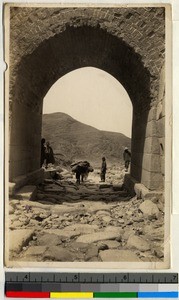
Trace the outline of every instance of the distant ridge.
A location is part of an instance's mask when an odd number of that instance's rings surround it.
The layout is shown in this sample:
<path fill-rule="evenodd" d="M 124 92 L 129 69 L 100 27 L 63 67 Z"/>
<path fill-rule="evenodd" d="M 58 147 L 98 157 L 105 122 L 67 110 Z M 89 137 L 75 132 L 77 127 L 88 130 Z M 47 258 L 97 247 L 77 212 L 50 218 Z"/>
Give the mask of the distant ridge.
<path fill-rule="evenodd" d="M 80 122 L 74 119 L 70 116 L 64 113 L 58 112 L 57 113 L 47 114 L 43 114 L 42 125 L 42 135 L 46 140 L 50 142 L 55 154 L 65 158 L 67 160 L 73 161 L 78 160 L 84 159 L 93 162 L 100 161 L 102 156 L 106 156 L 107 160 L 111 162 L 122 159 L 122 155 L 124 147 L 130 147 L 131 139 L 120 133 L 99 130 L 93 127 Z"/>

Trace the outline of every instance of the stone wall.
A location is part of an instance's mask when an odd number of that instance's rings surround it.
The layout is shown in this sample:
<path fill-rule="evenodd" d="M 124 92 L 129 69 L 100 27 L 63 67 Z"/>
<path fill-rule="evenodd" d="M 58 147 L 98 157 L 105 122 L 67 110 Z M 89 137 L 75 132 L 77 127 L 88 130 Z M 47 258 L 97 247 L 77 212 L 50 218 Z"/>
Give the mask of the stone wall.
<path fill-rule="evenodd" d="M 161 174 L 164 179 L 165 171 L 165 66 L 163 66 L 161 70 L 160 79 L 159 90 L 158 101 L 156 111 L 156 120 L 157 132 L 159 147 L 159 153 L 158 153 L 160 158 L 159 158 L 161 170 Z"/>
<path fill-rule="evenodd" d="M 164 121 L 164 115 L 162 119 L 157 117 L 162 97 L 160 75 L 165 56 L 165 9 L 157 7 L 129 8 L 76 8 L 34 8 L 11 7 L 10 66 L 10 100 L 12 108 L 11 150 L 10 157 L 10 180 L 24 172 L 30 172 L 39 167 L 41 120 L 42 107 L 43 99 L 51 86 L 62 76 L 75 69 L 88 66 L 99 68 L 114 76 L 124 87 L 128 93 L 133 105 L 132 154 L 131 174 L 137 181 L 141 182 L 151 190 L 162 186 L 161 166 L 158 165 L 158 156 L 162 162 L 161 146 L 158 140 L 165 137 L 160 135 L 160 128 Z"/>
<path fill-rule="evenodd" d="M 77 28 L 85 26 L 95 28 L 100 28 L 111 35 L 121 39 L 135 51 L 141 57 L 143 64 L 149 71 L 153 79 L 152 82 L 151 89 L 158 84 L 158 78 L 164 57 L 165 45 L 164 46 L 165 30 L 164 16 L 165 9 L 163 8 L 152 7 L 134 8 L 47 8 L 11 7 L 11 44 L 10 48 L 11 52 L 11 66 L 13 71 L 21 60 L 21 58 L 34 52 L 37 47 L 45 41 L 65 31 L 69 27 Z M 154 97 L 157 95 L 157 89 L 153 90 Z M 12 73 L 12 81 L 14 79 Z"/>

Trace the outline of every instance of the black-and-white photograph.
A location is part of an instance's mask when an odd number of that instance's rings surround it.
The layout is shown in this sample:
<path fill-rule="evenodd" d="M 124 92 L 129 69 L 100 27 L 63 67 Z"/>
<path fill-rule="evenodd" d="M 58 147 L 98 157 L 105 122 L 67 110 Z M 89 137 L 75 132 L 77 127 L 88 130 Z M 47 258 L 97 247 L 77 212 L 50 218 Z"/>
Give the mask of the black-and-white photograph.
<path fill-rule="evenodd" d="M 6 147 L 5 156 L 6 170 L 5 178 L 6 196 L 5 201 L 6 215 L 5 219 L 6 227 L 5 234 L 6 266 L 66 266 L 132 268 L 168 268 L 170 264 L 170 236 L 171 150 L 171 126 L 169 117 L 171 109 L 170 44 L 170 6 L 166 5 L 127 5 L 41 5 L 6 4 L 5 9 L 5 57 L 8 68 L 5 75 L 5 103 Z"/>

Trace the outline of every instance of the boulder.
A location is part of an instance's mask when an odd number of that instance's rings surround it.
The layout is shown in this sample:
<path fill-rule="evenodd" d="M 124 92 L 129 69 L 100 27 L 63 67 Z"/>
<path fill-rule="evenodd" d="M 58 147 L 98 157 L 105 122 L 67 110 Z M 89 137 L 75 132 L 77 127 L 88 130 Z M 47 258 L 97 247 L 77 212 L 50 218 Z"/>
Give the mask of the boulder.
<path fill-rule="evenodd" d="M 146 240 L 141 237 L 135 235 L 131 235 L 128 240 L 127 242 L 127 246 L 130 248 L 134 248 L 139 250 L 141 251 L 145 251 L 150 250 L 150 245 Z"/>
<path fill-rule="evenodd" d="M 45 251 L 47 247 L 45 246 L 32 246 L 30 247 L 25 251 L 24 256 L 41 256 Z"/>
<path fill-rule="evenodd" d="M 11 205 L 9 205 L 9 214 L 14 214 L 15 210 L 15 208 Z"/>
<path fill-rule="evenodd" d="M 154 203 L 150 200 L 145 200 L 141 205 L 140 203 L 139 209 L 144 215 L 145 216 L 150 218 L 152 217 L 157 219 L 159 215 L 159 210 L 156 204 Z"/>
<path fill-rule="evenodd" d="M 59 229 L 46 229 L 48 230 L 43 230 L 43 234 L 44 233 L 54 234 L 60 237 L 67 238 L 72 238 L 77 236 L 81 234 L 80 233 L 78 230 L 78 232 L 73 230 Z"/>
<path fill-rule="evenodd" d="M 16 228 L 21 227 L 25 224 L 23 222 L 19 220 L 15 220 L 11 226 L 10 225 L 10 229 L 18 229 Z"/>
<path fill-rule="evenodd" d="M 109 222 L 113 219 L 109 216 L 102 216 L 102 221 L 107 223 L 111 223 Z"/>
<path fill-rule="evenodd" d="M 99 256 L 102 261 L 117 262 L 139 262 L 141 261 L 136 254 L 129 250 L 120 250 L 110 249 L 108 250 L 100 251 Z"/>
<path fill-rule="evenodd" d="M 157 249 L 156 247 L 153 251 L 154 255 L 158 258 L 160 258 L 160 259 L 164 257 L 164 252 L 158 247 Z"/>
<path fill-rule="evenodd" d="M 95 202 L 97 203 L 94 202 L 92 206 L 91 204 L 88 209 L 89 214 L 90 213 L 94 213 L 98 211 L 106 211 L 110 212 L 111 208 L 115 206 L 116 205 L 110 204 L 106 204 L 102 202 L 97 202 L 99 203 Z"/>
<path fill-rule="evenodd" d="M 15 199 L 13 199 L 9 201 L 9 204 L 15 208 L 16 208 L 16 206 L 20 204 L 20 201 Z"/>
<path fill-rule="evenodd" d="M 98 212 L 97 210 L 96 217 L 110 216 L 110 212 L 108 211 L 103 210 L 99 210 Z"/>
<path fill-rule="evenodd" d="M 74 241 L 70 244 L 70 248 L 74 251 L 79 252 L 83 252 L 84 254 L 87 250 L 89 246 L 89 244 L 81 243 L 79 243 Z"/>
<path fill-rule="evenodd" d="M 125 230 L 123 235 L 122 236 L 123 241 L 124 240 L 128 240 L 128 238 L 132 235 L 134 235 L 135 231 L 133 228 L 129 228 Z"/>
<path fill-rule="evenodd" d="M 62 243 L 62 242 L 59 236 L 52 233 L 50 234 L 48 233 L 44 233 L 46 234 L 41 235 L 43 236 L 37 237 L 37 241 L 38 245 L 44 246 L 48 246 L 51 245 L 56 246 Z"/>
<path fill-rule="evenodd" d="M 20 230 L 16 230 L 10 231 L 9 236 L 9 243 L 10 247 L 9 250 L 15 252 L 19 253 L 22 249 L 22 248 L 26 246 L 32 238 L 34 234 L 34 230 L 28 229 L 18 229 Z"/>
<path fill-rule="evenodd" d="M 87 250 L 87 251 L 85 255 L 85 260 L 87 260 L 87 261 L 94 257 L 98 256 L 98 247 L 94 245 L 90 245 L 88 249 Z"/>
<path fill-rule="evenodd" d="M 104 244 L 107 246 L 106 249 L 114 249 L 119 247 L 120 245 L 120 243 L 114 240 L 104 240 L 103 243 Z"/>
<path fill-rule="evenodd" d="M 98 228 L 98 226 L 97 225 L 81 224 L 75 224 L 68 226 L 64 229 L 66 230 L 78 232 L 80 234 L 89 234 L 95 232 Z"/>
<path fill-rule="evenodd" d="M 112 240 L 122 236 L 122 230 L 119 228 L 110 226 L 110 228 L 106 228 L 105 231 L 101 231 L 90 234 L 84 235 L 80 235 L 82 236 L 78 237 L 76 241 L 78 242 L 87 243 L 91 243 L 104 240 Z"/>
<path fill-rule="evenodd" d="M 51 214 L 50 212 L 45 212 L 47 211 L 40 213 L 40 215 L 39 215 L 41 219 L 45 219 L 49 217 Z"/>
<path fill-rule="evenodd" d="M 48 248 L 43 255 L 43 259 L 45 260 L 56 261 L 62 261 L 69 262 L 74 260 L 74 257 L 72 253 L 65 248 L 58 246 L 52 246 Z"/>

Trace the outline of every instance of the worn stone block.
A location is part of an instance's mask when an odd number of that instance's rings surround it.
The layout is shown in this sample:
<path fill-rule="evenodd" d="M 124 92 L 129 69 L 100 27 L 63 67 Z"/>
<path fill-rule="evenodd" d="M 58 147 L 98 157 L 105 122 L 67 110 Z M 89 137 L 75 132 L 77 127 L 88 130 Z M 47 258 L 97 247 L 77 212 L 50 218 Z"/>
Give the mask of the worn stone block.
<path fill-rule="evenodd" d="M 161 101 L 163 101 L 165 92 L 165 65 L 163 65 L 161 69 L 160 75 L 159 90 L 158 100 Z"/>
<path fill-rule="evenodd" d="M 152 120 L 156 120 L 156 108 L 154 105 L 149 111 L 148 116 L 148 120 L 146 121 L 150 122 Z"/>
<path fill-rule="evenodd" d="M 16 188 L 16 184 L 11 182 L 9 182 L 9 195 L 12 196 L 15 194 Z"/>
<path fill-rule="evenodd" d="M 162 116 L 163 104 L 161 100 L 157 105 L 157 109 L 156 118 L 157 121 L 162 118 Z"/>
<path fill-rule="evenodd" d="M 150 193 L 149 192 L 149 191 L 144 185 L 140 183 L 136 183 L 134 186 L 134 189 L 136 194 L 139 199 L 141 198 L 144 199 L 146 194 Z"/>
<path fill-rule="evenodd" d="M 154 120 L 152 120 L 148 122 L 146 128 L 146 132 L 145 136 L 146 138 L 149 137 L 158 137 L 157 126 L 156 121 Z"/>
<path fill-rule="evenodd" d="M 158 173 L 150 172 L 148 171 L 143 169 L 142 172 L 141 179 L 141 183 L 145 184 L 143 185 L 145 186 L 150 190 L 159 190 L 163 189 L 164 184 L 164 180 L 162 175 L 160 174 L 162 173 Z"/>
<path fill-rule="evenodd" d="M 35 186 L 25 186 L 19 190 L 16 194 L 16 197 L 20 198 L 18 199 L 27 200 L 34 200 L 36 196 L 37 191 L 37 187 Z"/>
<path fill-rule="evenodd" d="M 166 101 L 165 100 L 165 96 L 164 96 L 162 104 L 162 117 L 165 117 L 165 107 Z"/>
<path fill-rule="evenodd" d="M 157 129 L 158 137 L 160 138 L 165 136 L 165 117 L 163 117 L 157 121 Z"/>
<path fill-rule="evenodd" d="M 148 189 L 148 194 L 147 192 L 144 196 L 144 200 L 151 200 L 155 198 L 157 202 L 159 201 L 163 201 L 163 192 L 157 191 L 149 191 Z"/>
<path fill-rule="evenodd" d="M 160 148 L 159 141 L 157 137 L 149 137 L 145 139 L 144 149 L 144 153 L 151 154 L 151 153 L 154 154 L 160 154 Z"/>
<path fill-rule="evenodd" d="M 13 179 L 13 181 L 15 185 L 15 189 L 16 191 L 20 188 L 26 185 L 31 184 L 36 184 L 36 185 L 42 182 L 44 178 L 44 173 L 43 169 L 39 169 L 29 173 L 25 173 L 25 175 L 22 175 L 17 177 Z"/>
<path fill-rule="evenodd" d="M 13 180 L 16 186 L 16 189 L 18 189 L 23 186 L 26 185 L 27 181 L 27 175 L 25 174 L 26 175 L 22 175 L 15 178 Z"/>
<path fill-rule="evenodd" d="M 142 163 L 142 168 L 148 171 L 152 172 L 159 173 L 161 172 L 161 168 L 160 155 L 156 154 L 148 154 L 144 153 Z"/>
<path fill-rule="evenodd" d="M 165 154 L 165 138 L 164 137 L 157 139 L 159 140 L 160 148 L 160 152 L 161 156 Z"/>
<path fill-rule="evenodd" d="M 161 173 L 164 177 L 165 173 L 165 157 L 164 156 L 160 156 L 161 169 Z"/>

